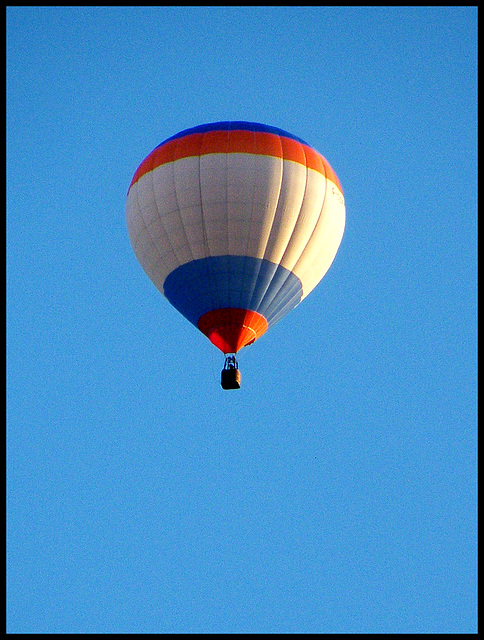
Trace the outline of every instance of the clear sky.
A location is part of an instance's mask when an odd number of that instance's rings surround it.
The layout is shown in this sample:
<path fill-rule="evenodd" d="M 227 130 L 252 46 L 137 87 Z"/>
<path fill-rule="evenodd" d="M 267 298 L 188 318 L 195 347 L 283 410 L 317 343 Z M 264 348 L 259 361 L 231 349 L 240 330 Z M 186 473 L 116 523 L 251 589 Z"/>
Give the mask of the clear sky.
<path fill-rule="evenodd" d="M 7 453 L 8 633 L 476 633 L 477 217 L 477 8 L 469 7 L 190 7 L 8 7 L 7 14 Z M 220 389 L 223 355 L 161 296 L 137 262 L 127 236 L 124 201 L 138 163 L 160 142 L 184 128 L 221 120 L 249 120 L 279 127 L 307 141 L 328 159 L 343 184 L 348 219 L 342 245 L 328 274 L 308 298 L 239 357 L 243 386 L 238 392 Z"/>

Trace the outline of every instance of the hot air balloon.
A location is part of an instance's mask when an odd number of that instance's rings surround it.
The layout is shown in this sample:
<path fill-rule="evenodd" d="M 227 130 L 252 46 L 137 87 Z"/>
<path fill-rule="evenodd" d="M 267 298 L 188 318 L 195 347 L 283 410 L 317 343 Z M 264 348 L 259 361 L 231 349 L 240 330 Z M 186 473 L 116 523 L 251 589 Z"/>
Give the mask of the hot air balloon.
<path fill-rule="evenodd" d="M 223 388 L 240 388 L 240 375 L 236 355 L 243 347 L 253 343 L 305 298 L 324 276 L 334 259 L 343 235 L 345 223 L 345 205 L 340 182 L 326 159 L 301 139 L 281 129 L 252 122 L 231 121 L 206 124 L 181 131 L 158 145 L 139 166 L 131 182 L 127 196 L 127 223 L 130 240 L 138 260 L 153 283 L 175 308 L 203 333 L 226 357 L 221 381 Z"/>

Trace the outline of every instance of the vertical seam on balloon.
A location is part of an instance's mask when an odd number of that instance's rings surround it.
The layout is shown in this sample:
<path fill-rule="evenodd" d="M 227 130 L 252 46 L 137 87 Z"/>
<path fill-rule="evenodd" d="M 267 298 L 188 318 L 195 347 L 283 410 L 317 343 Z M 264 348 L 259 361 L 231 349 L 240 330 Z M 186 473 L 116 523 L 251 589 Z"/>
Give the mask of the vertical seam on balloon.
<path fill-rule="evenodd" d="M 158 216 L 158 220 L 159 220 L 169 244 L 176 259 L 178 263 L 174 268 L 171 268 L 170 273 L 179 266 L 180 260 L 174 245 L 169 234 L 168 234 L 161 215 L 158 205 L 156 197 L 156 191 L 154 187 L 154 178 L 153 171 L 151 171 L 151 185 L 153 193 L 153 200 Z M 161 257 L 161 254 L 158 250 L 158 252 Z M 166 280 L 167 275 L 164 279 Z"/>
<path fill-rule="evenodd" d="M 325 181 L 325 191 L 320 211 L 311 233 L 303 248 L 300 253 L 299 257 L 296 261 L 292 269 L 293 274 L 296 268 L 307 248 L 314 234 L 321 217 L 324 207 L 326 200 L 328 185 L 328 179 L 326 175 L 326 168 L 323 163 L 325 173 L 324 177 Z M 288 301 L 281 300 L 275 309 L 275 317 L 280 311 L 284 305 Z M 302 280 L 299 278 L 302 288 L 301 301 L 304 296 L 304 286 Z M 276 317 L 274 319 L 276 322 Z"/>
<path fill-rule="evenodd" d="M 328 178 L 326 172 L 326 166 L 323 162 L 324 171 L 325 185 L 325 191 L 321 208 L 318 217 L 311 233 L 299 257 L 294 265 L 292 270 L 294 272 L 311 240 L 314 234 L 320 220 L 323 212 L 328 190 Z M 303 288 L 303 298 L 304 296 L 304 286 L 301 280 Z"/>
<path fill-rule="evenodd" d="M 244 255 L 246 258 L 249 250 L 251 235 L 251 230 L 252 222 L 254 207 L 255 179 L 256 173 L 256 160 L 255 160 L 257 153 L 251 154 L 254 158 L 252 166 L 252 175 L 254 179 L 251 181 L 252 185 L 251 195 L 250 212 L 250 218 L 247 227 L 248 229 L 246 245 Z M 257 147 L 256 132 L 253 130 L 252 135 L 254 139 L 254 144 L 255 152 L 257 152 Z"/>
<path fill-rule="evenodd" d="M 229 255 L 230 240 L 229 235 L 229 184 L 228 186 L 229 180 L 229 148 L 228 146 L 231 128 L 228 125 L 227 130 L 227 150 L 225 156 L 225 189 L 226 205 L 225 209 L 226 217 L 226 232 L 227 230 L 226 254 Z M 231 301 L 231 270 L 227 264 L 227 284 L 228 288 L 229 304 Z"/>
<path fill-rule="evenodd" d="M 192 260 L 194 259 L 194 255 L 188 237 L 181 209 L 177 191 L 176 170 L 176 155 L 178 147 L 180 143 L 180 139 L 177 140 L 173 156 L 175 157 L 172 163 L 173 173 L 174 193 L 179 217 L 185 238 Z"/>
<path fill-rule="evenodd" d="M 273 298 L 272 306 L 269 306 L 270 312 L 266 314 L 268 317 L 268 322 L 270 316 L 270 325 L 274 324 L 277 320 L 277 316 L 279 315 L 281 310 L 288 306 L 292 309 L 301 301 L 301 294 L 299 293 L 302 289 L 302 283 L 291 271 L 287 270 L 286 277 L 281 282 Z M 299 283 L 298 291 L 296 293 L 292 293 L 293 286 L 292 284 L 288 291 L 281 296 L 279 295 L 283 289 L 291 275 L 295 277 Z M 274 304 L 278 296 L 277 304 Z M 297 301 L 293 304 L 294 298 Z"/>
<path fill-rule="evenodd" d="M 201 178 L 201 166 L 203 139 L 206 133 L 202 132 L 198 157 L 198 174 L 200 198 L 202 234 L 204 246 L 205 261 L 204 261 L 208 286 L 208 289 L 212 310 L 214 306 L 214 301 L 212 289 L 212 281 L 210 263 L 210 251 L 207 232 L 205 222 Z"/>
<path fill-rule="evenodd" d="M 158 248 L 154 236 L 151 232 L 149 226 L 146 222 L 143 216 L 142 209 L 140 205 L 139 196 L 139 180 L 137 183 L 133 184 L 131 188 L 136 187 L 136 198 L 137 210 L 140 218 L 157 253 L 160 259 L 165 266 L 165 269 L 168 270 L 168 265 L 165 259 Z M 158 208 L 155 200 L 155 206 L 159 216 Z"/>
<path fill-rule="evenodd" d="M 278 210 L 282 191 L 282 187 L 284 176 L 284 148 L 282 144 L 282 139 L 280 135 L 278 135 L 281 145 L 281 173 L 278 193 L 277 200 L 274 210 L 274 215 L 272 220 L 271 227 L 267 236 L 266 245 L 265 245 L 263 257 L 267 260 L 266 255 L 268 245 L 271 238 L 274 225 L 276 218 L 276 214 Z"/>
<path fill-rule="evenodd" d="M 310 241 L 314 234 L 322 213 L 326 199 L 327 193 L 328 184 L 328 180 L 326 172 L 326 167 L 323 162 L 324 174 L 325 186 L 325 190 L 323 200 L 320 211 L 309 236 L 291 270 L 293 274 L 297 265 L 300 261 L 309 244 Z M 302 290 L 301 301 L 304 296 L 304 286 L 302 281 L 300 279 Z M 278 308 L 279 310 L 282 306 L 282 302 L 275 308 L 276 314 Z M 307 177 L 309 170 L 307 166 L 306 171 L 306 175 Z M 301 205 L 301 210 L 304 202 L 304 196 Z M 292 238 L 292 234 L 288 244 L 288 248 Z M 306 185 L 307 187 L 308 178 L 306 177 Z"/>
<path fill-rule="evenodd" d="M 286 248 L 281 258 L 280 263 L 281 265 L 284 260 L 285 254 L 286 256 L 287 251 L 291 244 L 295 233 L 304 203 L 306 199 L 307 190 L 308 184 L 308 172 L 309 170 L 307 162 L 306 154 L 302 145 L 302 150 L 304 154 L 305 159 L 306 175 L 306 180 L 303 197 L 301 201 L 298 214 L 296 220 L 296 222 L 293 228 L 290 236 L 287 243 Z"/>
<path fill-rule="evenodd" d="M 308 181 L 308 168 L 306 156 L 304 149 L 304 145 L 300 145 L 304 155 L 306 172 L 306 184 L 305 184 L 303 197 L 300 204 L 298 215 L 290 236 L 287 242 L 286 247 L 279 261 L 278 268 L 282 263 L 293 238 L 305 199 Z M 287 270 L 287 275 L 280 283 L 273 297 L 274 300 L 282 289 L 287 281 L 292 271 Z M 269 324 L 273 324 L 273 320 L 270 317 L 274 318 L 281 304 L 280 303 L 271 309 L 271 313 L 266 316 Z M 269 291 L 271 290 L 269 286 L 265 294 L 264 299 L 266 298 Z M 262 306 L 262 300 L 261 302 L 261 308 Z"/>
<path fill-rule="evenodd" d="M 340 241 L 338 244 L 333 256 L 326 270 L 320 280 L 322 279 L 332 264 L 336 256 L 337 250 L 342 239 L 342 235 L 341 234 Z M 309 266 L 304 271 L 304 275 L 311 271 L 316 263 L 318 256 L 316 255 L 311 262 Z M 323 216 L 323 212 L 326 201 L 326 197 L 327 191 L 329 187 L 328 180 L 333 184 L 333 182 L 328 176 L 327 178 L 325 196 L 321 213 Z M 303 290 L 303 298 L 307 296 L 315 287 L 319 281 L 317 281 L 305 294 Z M 331 221 L 332 226 L 331 229 L 334 233 L 335 218 L 336 217 L 332 216 Z M 344 224 L 343 226 L 343 233 L 344 231 Z M 337 185 L 335 185 L 338 189 Z"/>
<path fill-rule="evenodd" d="M 158 216 L 158 220 L 159 219 L 169 243 L 178 262 L 180 261 L 179 257 L 173 244 L 170 237 L 167 232 L 159 209 L 156 197 L 156 192 L 154 184 L 154 169 L 151 169 L 150 173 L 151 181 L 150 181 L 153 194 L 153 201 L 155 205 Z"/>
<path fill-rule="evenodd" d="M 281 156 L 280 160 L 281 164 L 281 170 L 278 194 L 274 209 L 274 214 L 273 215 L 270 229 L 266 237 L 264 249 L 262 253 L 262 260 L 260 260 L 256 278 L 256 286 L 259 278 L 263 263 L 264 262 L 269 241 L 272 232 L 281 194 L 283 175 L 284 168 L 283 151 L 281 136 L 278 135 L 281 147 Z M 265 287 L 264 291 L 260 297 L 259 303 L 255 309 L 256 311 L 261 308 L 262 300 L 263 300 L 272 280 L 270 280 Z M 254 292 L 252 292 L 251 305 L 255 304 L 254 297 Z"/>
<path fill-rule="evenodd" d="M 252 171 L 253 180 L 251 182 L 252 186 L 251 195 L 250 218 L 247 225 L 248 232 L 247 233 L 247 240 L 244 255 L 243 266 L 244 264 L 243 273 L 243 278 L 242 282 L 248 284 L 248 255 L 250 243 L 252 222 L 254 207 L 255 182 L 256 174 L 256 162 L 255 158 L 257 157 L 257 142 L 256 133 L 254 130 L 252 133 L 254 144 L 255 153 L 253 154 L 254 158 L 253 162 Z"/>
<path fill-rule="evenodd" d="M 325 275 L 328 271 L 336 257 L 336 251 L 334 251 L 329 263 L 326 268 L 322 274 L 319 278 L 319 280 L 309 279 L 309 283 L 314 282 L 307 291 L 303 290 L 303 294 L 302 298 L 305 298 L 315 288 Z M 314 271 L 316 265 L 322 263 L 318 262 L 318 255 L 315 255 L 312 259 L 308 266 L 301 272 L 301 281 L 306 279 L 307 274 L 309 274 Z M 334 217 L 330 219 L 331 226 L 329 235 L 330 237 L 334 235 L 335 221 Z M 342 237 L 341 235 L 340 242 L 341 242 Z M 337 247 L 339 247 L 339 243 Z"/>
<path fill-rule="evenodd" d="M 300 252 L 299 256 L 292 268 L 291 271 L 295 276 L 295 269 L 301 258 L 305 252 L 314 233 L 321 216 L 326 198 L 327 190 L 327 179 L 325 175 L 325 192 L 321 209 L 310 235 L 304 246 Z M 274 322 L 278 320 L 276 318 L 280 311 L 289 301 L 284 299 L 280 300 L 278 305 L 273 309 L 274 315 Z M 301 283 L 302 290 L 301 297 L 301 301 L 304 296 L 304 286 L 302 280 L 298 278 Z"/>
<path fill-rule="evenodd" d="M 253 183 L 254 187 L 252 193 L 251 212 L 251 216 L 249 226 L 249 231 L 247 239 L 247 245 L 245 253 L 244 266 L 244 278 L 247 274 L 247 255 L 249 250 L 251 229 L 252 225 L 252 221 L 254 205 L 255 179 Z M 257 158 L 259 157 L 257 151 L 257 139 L 255 131 L 253 134 L 254 140 L 254 147 L 255 151 L 254 156 L 254 161 L 253 165 L 254 169 L 254 176 L 258 175 L 257 174 Z M 250 295 L 250 299 L 247 299 L 247 305 L 249 309 L 252 308 L 252 302 L 253 298 L 254 290 L 252 290 Z M 254 269 L 254 273 L 256 280 L 256 284 L 261 268 L 262 262 L 259 262 L 259 268 L 256 275 Z"/>

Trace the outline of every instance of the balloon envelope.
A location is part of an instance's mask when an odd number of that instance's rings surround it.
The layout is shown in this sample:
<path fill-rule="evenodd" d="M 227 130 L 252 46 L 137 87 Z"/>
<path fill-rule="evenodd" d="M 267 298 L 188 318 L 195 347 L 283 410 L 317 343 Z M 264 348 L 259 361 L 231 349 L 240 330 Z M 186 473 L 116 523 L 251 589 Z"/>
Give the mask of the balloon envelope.
<path fill-rule="evenodd" d="M 341 184 L 326 159 L 302 140 L 280 129 L 262 124 L 236 121 L 207 124 L 182 131 L 157 146 L 139 166 L 130 185 L 127 197 L 127 222 L 130 239 L 137 258 L 154 284 L 176 309 L 198 328 L 224 353 L 233 353 L 256 340 L 272 325 L 294 308 L 317 284 L 329 269 L 342 239 L 345 223 L 345 209 Z"/>

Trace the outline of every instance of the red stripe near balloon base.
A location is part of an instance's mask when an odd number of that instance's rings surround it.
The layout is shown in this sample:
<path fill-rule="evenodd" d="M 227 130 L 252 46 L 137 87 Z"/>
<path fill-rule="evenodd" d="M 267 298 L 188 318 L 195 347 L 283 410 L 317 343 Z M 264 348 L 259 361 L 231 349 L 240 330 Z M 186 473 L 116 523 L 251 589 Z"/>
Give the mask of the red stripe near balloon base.
<path fill-rule="evenodd" d="M 260 314 L 254 311 L 236 308 L 224 308 L 207 312 L 201 316 L 197 323 L 200 331 L 206 335 L 213 344 L 225 354 L 230 353 L 236 353 L 242 348 L 252 343 L 266 332 L 268 325 L 267 320 Z"/>

